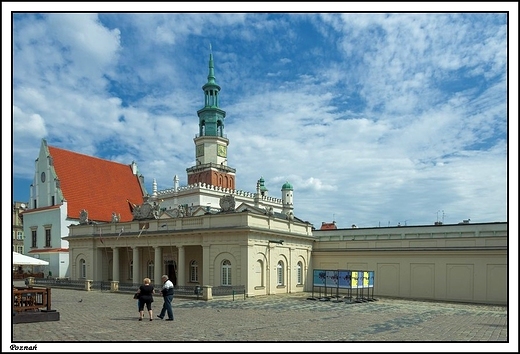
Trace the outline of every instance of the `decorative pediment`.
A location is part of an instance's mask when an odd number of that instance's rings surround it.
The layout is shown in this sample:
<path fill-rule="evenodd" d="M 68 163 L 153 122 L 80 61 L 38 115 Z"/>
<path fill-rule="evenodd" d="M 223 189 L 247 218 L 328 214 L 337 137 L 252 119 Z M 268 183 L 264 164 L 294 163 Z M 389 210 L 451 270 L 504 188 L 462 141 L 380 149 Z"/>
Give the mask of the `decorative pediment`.
<path fill-rule="evenodd" d="M 132 212 L 133 216 L 133 220 L 157 219 L 159 214 L 159 204 L 155 202 L 151 203 L 150 202 L 146 202 L 141 205 L 138 205 L 133 208 Z"/>
<path fill-rule="evenodd" d="M 226 195 L 222 197 L 221 197 L 219 203 L 222 211 L 224 212 L 231 211 L 235 211 L 235 199 L 233 195 Z"/>

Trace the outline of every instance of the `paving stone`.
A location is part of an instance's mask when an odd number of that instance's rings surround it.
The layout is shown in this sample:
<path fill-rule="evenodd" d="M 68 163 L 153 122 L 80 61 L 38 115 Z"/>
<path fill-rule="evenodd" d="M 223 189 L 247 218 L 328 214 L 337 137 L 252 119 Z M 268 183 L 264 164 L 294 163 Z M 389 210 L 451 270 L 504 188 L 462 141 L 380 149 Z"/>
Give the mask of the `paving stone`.
<path fill-rule="evenodd" d="M 169 322 L 156 318 L 162 306 L 162 298 L 157 295 L 153 304 L 153 321 L 149 321 L 146 309 L 144 321 L 139 321 L 136 303 L 131 294 L 63 289 L 52 289 L 52 308 L 60 312 L 60 321 L 12 324 L 12 343 L 26 343 L 59 342 L 63 343 L 86 342 L 243 342 L 350 342 L 354 343 L 383 342 L 490 342 L 494 352 L 501 343 L 508 343 L 508 306 L 499 306 L 405 300 L 401 299 L 379 298 L 375 301 L 359 303 L 308 300 L 309 294 L 274 295 L 242 299 L 216 299 L 207 301 L 175 297 L 172 304 L 175 320 Z"/>

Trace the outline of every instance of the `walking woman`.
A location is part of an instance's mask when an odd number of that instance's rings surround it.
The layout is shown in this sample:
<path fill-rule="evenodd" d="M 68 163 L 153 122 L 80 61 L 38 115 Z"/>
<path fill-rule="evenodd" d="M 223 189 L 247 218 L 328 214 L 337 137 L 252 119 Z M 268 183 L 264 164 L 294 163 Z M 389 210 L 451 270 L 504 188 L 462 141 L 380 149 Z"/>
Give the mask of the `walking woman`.
<path fill-rule="evenodd" d="M 140 286 L 137 292 L 140 294 L 139 299 L 139 321 L 142 321 L 144 317 L 144 306 L 146 305 L 149 315 L 149 320 L 152 321 L 153 317 L 151 304 L 154 300 L 153 301 L 154 287 L 150 284 L 151 280 L 148 278 L 144 278 L 143 282 L 144 284 Z"/>

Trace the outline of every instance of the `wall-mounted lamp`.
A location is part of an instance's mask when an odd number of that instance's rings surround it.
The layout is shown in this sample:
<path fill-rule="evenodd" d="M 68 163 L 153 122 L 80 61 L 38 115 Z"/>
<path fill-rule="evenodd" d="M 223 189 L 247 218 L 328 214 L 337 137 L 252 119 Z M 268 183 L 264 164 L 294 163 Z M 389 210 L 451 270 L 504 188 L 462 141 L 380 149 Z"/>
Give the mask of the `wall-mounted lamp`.
<path fill-rule="evenodd" d="M 282 245 L 284 241 L 285 240 L 268 240 L 268 243 L 273 243 Z"/>

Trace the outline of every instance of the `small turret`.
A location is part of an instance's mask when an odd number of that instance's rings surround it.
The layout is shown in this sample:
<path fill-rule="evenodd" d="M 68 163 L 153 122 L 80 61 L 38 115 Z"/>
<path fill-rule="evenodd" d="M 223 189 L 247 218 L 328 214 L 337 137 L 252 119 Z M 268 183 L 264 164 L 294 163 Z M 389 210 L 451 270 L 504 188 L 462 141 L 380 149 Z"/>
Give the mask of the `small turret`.
<path fill-rule="evenodd" d="M 289 182 L 285 182 L 287 183 L 284 183 L 281 190 L 282 192 L 282 213 L 286 214 L 293 211 L 294 207 L 293 204 L 293 187 Z"/>

